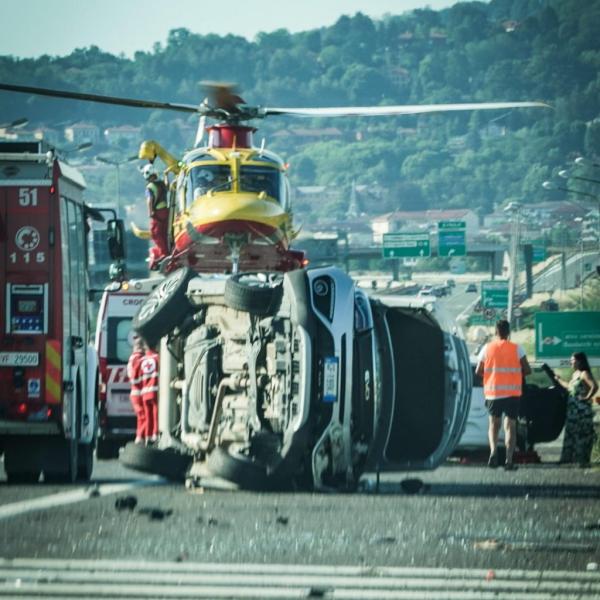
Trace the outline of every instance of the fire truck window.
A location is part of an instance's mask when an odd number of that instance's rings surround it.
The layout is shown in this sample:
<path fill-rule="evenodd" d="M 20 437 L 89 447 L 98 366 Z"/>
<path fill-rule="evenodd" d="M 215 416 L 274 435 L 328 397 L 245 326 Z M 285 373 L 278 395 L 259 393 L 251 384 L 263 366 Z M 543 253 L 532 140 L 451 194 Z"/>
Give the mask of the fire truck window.
<path fill-rule="evenodd" d="M 131 331 L 131 318 L 112 317 L 107 319 L 107 361 L 111 364 L 126 364 L 128 360 L 132 350 L 130 331 Z"/>
<path fill-rule="evenodd" d="M 191 194 L 191 198 L 188 198 L 188 203 L 205 194 L 209 191 L 231 191 L 231 174 L 229 165 L 199 165 L 194 167 L 190 171 L 190 181 L 188 187 L 188 195 Z"/>
<path fill-rule="evenodd" d="M 272 168 L 259 166 L 242 166 L 241 173 L 240 189 L 243 191 L 255 192 L 259 193 L 263 191 L 270 197 L 279 200 L 280 180 L 280 174 L 278 170 Z"/>
<path fill-rule="evenodd" d="M 85 312 L 85 299 L 81 291 L 85 286 L 85 264 L 83 214 L 82 207 L 67 199 L 66 203 L 68 232 L 65 232 L 68 242 L 69 285 L 68 290 L 69 304 L 72 316 L 71 323 L 71 331 L 70 335 L 83 337 L 86 325 Z"/>

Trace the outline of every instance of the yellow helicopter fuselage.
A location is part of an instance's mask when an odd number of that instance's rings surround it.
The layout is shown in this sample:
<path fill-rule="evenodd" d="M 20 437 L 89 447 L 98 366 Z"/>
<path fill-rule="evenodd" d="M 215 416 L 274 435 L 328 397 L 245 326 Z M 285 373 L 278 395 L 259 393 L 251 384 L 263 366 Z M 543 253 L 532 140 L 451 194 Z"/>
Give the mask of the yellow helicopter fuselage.
<path fill-rule="evenodd" d="M 301 266 L 301 259 L 288 249 L 295 234 L 293 229 L 289 187 L 285 173 L 286 166 L 277 155 L 264 149 L 227 147 L 221 148 L 208 146 L 188 152 L 180 163 L 177 179 L 174 185 L 172 228 L 173 255 L 196 270 L 217 271 L 229 270 L 233 255 L 239 262 L 239 268 L 246 270 L 256 269 L 289 270 Z"/>

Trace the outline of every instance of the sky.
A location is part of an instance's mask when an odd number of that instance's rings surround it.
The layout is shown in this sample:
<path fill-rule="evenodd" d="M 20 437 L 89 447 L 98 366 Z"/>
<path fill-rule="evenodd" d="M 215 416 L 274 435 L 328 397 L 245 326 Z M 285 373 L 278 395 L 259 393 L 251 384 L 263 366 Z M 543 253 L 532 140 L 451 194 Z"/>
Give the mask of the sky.
<path fill-rule="evenodd" d="M 224 35 L 231 33 L 245 37 L 251 41 L 259 31 L 271 31 L 282 28 L 295 32 L 331 25 L 343 14 L 352 15 L 359 11 L 376 19 L 386 14 L 400 14 L 409 10 L 428 7 L 437 10 L 456 4 L 458 0 L 220 0 L 209 2 L 201 0 L 0 0 L 0 55 L 11 55 L 19 57 L 35 57 L 45 54 L 56 56 L 68 55 L 74 49 L 94 45 L 113 54 L 124 54 L 130 58 L 138 50 L 150 51 L 156 42 L 164 43 L 170 30 L 184 27 L 195 33 Z"/>

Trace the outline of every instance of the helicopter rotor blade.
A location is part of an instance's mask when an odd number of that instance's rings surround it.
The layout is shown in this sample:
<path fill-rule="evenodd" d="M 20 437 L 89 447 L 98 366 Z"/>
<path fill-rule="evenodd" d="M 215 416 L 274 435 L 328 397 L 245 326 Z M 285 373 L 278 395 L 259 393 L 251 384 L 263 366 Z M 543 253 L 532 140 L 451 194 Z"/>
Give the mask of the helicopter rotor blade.
<path fill-rule="evenodd" d="M 63 98 L 96 102 L 100 103 L 141 108 L 162 109 L 183 112 L 189 112 L 196 113 L 200 111 L 199 107 L 194 105 L 163 102 L 119 97 L 52 89 L 46 88 L 0 83 L 0 90 Z"/>
<path fill-rule="evenodd" d="M 385 116 L 457 111 L 503 109 L 520 108 L 552 108 L 548 104 L 541 102 L 491 102 L 489 103 L 469 103 L 447 104 L 417 105 L 384 106 L 370 107 L 333 107 L 311 108 L 261 108 L 260 113 L 266 115 L 287 115 L 303 117 Z"/>
<path fill-rule="evenodd" d="M 245 105 L 245 101 L 237 94 L 238 89 L 235 84 L 226 82 L 208 81 L 202 81 L 201 84 L 203 90 L 207 96 L 206 100 L 204 101 L 205 105 L 210 107 L 215 110 L 222 110 L 228 113 L 234 113 L 239 111 L 238 105 Z"/>

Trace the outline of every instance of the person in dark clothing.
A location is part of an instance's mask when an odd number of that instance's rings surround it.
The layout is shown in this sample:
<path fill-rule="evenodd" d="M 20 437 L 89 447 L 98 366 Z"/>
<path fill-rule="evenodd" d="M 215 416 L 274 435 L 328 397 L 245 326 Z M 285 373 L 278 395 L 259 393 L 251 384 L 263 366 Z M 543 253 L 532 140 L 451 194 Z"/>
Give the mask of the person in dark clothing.
<path fill-rule="evenodd" d="M 570 360 L 573 371 L 571 379 L 567 381 L 556 375 L 556 382 L 568 391 L 567 412 L 563 437 L 563 445 L 560 459 L 560 463 L 578 463 L 582 468 L 590 465 L 592 450 L 596 436 L 594 428 L 592 404 L 594 395 L 598 389 L 598 385 L 591 372 L 587 357 L 584 352 L 575 352 Z"/>

